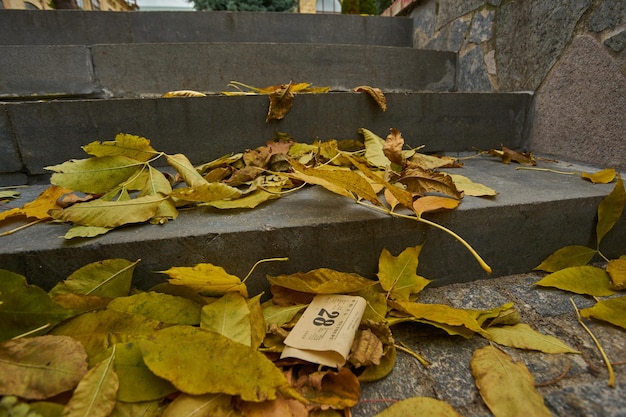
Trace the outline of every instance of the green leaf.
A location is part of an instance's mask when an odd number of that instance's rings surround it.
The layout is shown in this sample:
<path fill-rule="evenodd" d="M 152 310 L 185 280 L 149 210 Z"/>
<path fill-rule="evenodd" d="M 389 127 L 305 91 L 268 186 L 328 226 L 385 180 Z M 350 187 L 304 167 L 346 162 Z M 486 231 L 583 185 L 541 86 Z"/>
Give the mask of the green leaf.
<path fill-rule="evenodd" d="M 512 326 L 492 327 L 485 329 L 489 335 L 489 339 L 501 345 L 522 349 L 535 350 L 547 353 L 580 353 L 557 338 L 552 336 L 543 334 L 536 331 L 526 324 L 520 323 Z"/>
<path fill-rule="evenodd" d="M 597 245 L 599 248 L 601 242 L 604 237 L 613 227 L 621 217 L 626 203 L 626 193 L 622 179 L 618 174 L 618 178 L 612 191 L 601 202 L 598 208 L 598 222 L 596 227 Z"/>
<path fill-rule="evenodd" d="M 74 388 L 87 372 L 87 355 L 82 345 L 71 337 L 46 335 L 32 338 L 24 338 L 6 341 L 0 344 L 0 395 L 13 395 L 29 399 L 46 399 Z"/>
<path fill-rule="evenodd" d="M 103 310 L 94 312 L 85 313 L 64 322 L 53 329 L 52 334 L 70 336 L 81 342 L 88 353 L 90 366 L 94 365 L 104 358 L 113 344 L 130 342 L 144 335 L 153 333 L 161 327 L 161 323 L 147 318 L 143 316 L 124 313 L 111 310 Z"/>
<path fill-rule="evenodd" d="M 40 417 L 61 417 L 64 407 L 64 405 L 52 402 L 42 401 L 34 402 L 29 404 L 32 411 L 40 415 Z"/>
<path fill-rule="evenodd" d="M 113 362 L 115 355 L 115 348 L 113 348 L 111 355 L 91 369 L 87 373 L 78 385 L 66 407 L 63 413 L 63 417 L 106 417 L 113 411 L 116 401 L 117 392 L 119 385 L 118 377 L 114 370 Z"/>
<path fill-rule="evenodd" d="M 132 159 L 122 156 L 106 156 L 79 160 L 71 160 L 59 165 L 45 167 L 45 169 L 56 172 L 52 175 L 50 180 L 52 184 L 89 194 L 101 194 L 109 191 L 138 173 L 144 165 Z"/>
<path fill-rule="evenodd" d="M 579 294 L 583 294 L 595 296 L 608 296 L 616 293 L 610 287 L 610 277 L 604 269 L 591 266 L 580 266 L 566 268 L 550 274 L 534 284 L 546 287 L 553 287 Z"/>
<path fill-rule="evenodd" d="M 112 298 L 125 296 L 129 294 L 134 269 L 139 261 L 131 262 L 124 259 L 109 259 L 101 261 L 94 262 L 82 267 L 74 272 L 64 281 L 59 283 L 49 291 L 50 296 L 72 293 Z"/>
<path fill-rule="evenodd" d="M 218 394 L 238 395 L 245 401 L 262 401 L 275 399 L 278 390 L 290 390 L 289 384 L 279 369 L 261 353 L 216 333 L 188 326 L 173 326 L 149 335 L 139 342 L 146 365 L 157 375 L 170 381 L 183 392 L 194 395 L 199 395 L 211 393 Z M 185 349 L 181 350 L 182 345 Z"/>
<path fill-rule="evenodd" d="M 610 323 L 621 328 L 626 329 L 626 296 L 622 296 L 599 301 L 594 306 L 581 310 L 580 312 L 583 317 L 590 317 Z"/>
<path fill-rule="evenodd" d="M 370 164 L 379 168 L 384 169 L 391 164 L 390 160 L 385 155 L 383 149 L 385 141 L 383 139 L 372 132 L 364 128 L 361 128 L 357 131 L 364 136 L 364 142 L 366 150 L 365 157 Z"/>
<path fill-rule="evenodd" d="M 200 324 L 200 314 L 202 307 L 201 305 L 185 298 L 153 292 L 146 292 L 124 297 L 117 297 L 108 304 L 107 309 L 114 310 L 131 314 L 138 314 L 157 321 L 170 324 L 181 324 L 196 325 Z"/>
<path fill-rule="evenodd" d="M 549 272 L 555 272 L 568 267 L 579 266 L 586 265 L 593 257 L 597 252 L 597 250 L 582 246 L 573 245 L 571 246 L 566 246 L 557 250 L 536 267 L 533 269 Z"/>
<path fill-rule="evenodd" d="M 34 334 L 40 334 L 65 319 L 74 316 L 75 312 L 64 308 L 51 300 L 50 296 L 41 288 L 27 284 L 25 277 L 15 273 L 0 269 L 0 341 L 9 339 L 37 329 L 43 328 Z"/>
<path fill-rule="evenodd" d="M 162 202 L 166 200 L 166 197 L 157 195 L 139 197 L 135 199 L 118 201 L 105 201 L 101 199 L 93 200 L 88 202 L 76 204 L 65 209 L 54 209 L 49 212 L 50 216 L 55 219 L 86 226 L 93 226 L 107 228 L 112 228 L 127 224 L 144 222 L 150 219 L 156 215 Z"/>
<path fill-rule="evenodd" d="M 116 350 L 114 364 L 116 372 L 119 378 L 119 388 L 117 396 L 118 400 L 126 402 L 142 402 L 161 399 L 163 397 L 176 391 L 176 388 L 168 381 L 158 377 L 151 372 L 143 361 L 143 356 L 141 350 L 136 342 L 129 342 L 114 345 Z"/>
<path fill-rule="evenodd" d="M 544 417 L 551 417 L 552 413 L 546 408 L 542 396 L 536 391 L 533 377 L 526 367 L 521 363 L 513 362 L 510 356 L 493 346 L 487 346 L 474 352 L 470 364 L 476 385 L 483 400 L 495 417 L 518 417 L 523 416 Z"/>
<path fill-rule="evenodd" d="M 376 285 L 375 281 L 369 280 L 357 274 L 341 272 L 326 268 L 320 268 L 304 273 L 297 273 L 289 275 L 267 276 L 268 281 L 273 285 L 284 287 L 292 290 L 315 294 L 333 294 L 350 293 L 358 291 L 371 286 Z"/>
<path fill-rule="evenodd" d="M 175 399 L 165 410 L 162 417 L 234 417 L 238 415 L 231 403 L 231 396 L 222 394 L 209 394 L 194 396 L 183 394 Z"/>
<path fill-rule="evenodd" d="M 380 413 L 376 414 L 376 417 L 394 417 L 417 416 L 448 417 L 462 417 L 454 409 L 454 408 L 445 402 L 433 398 L 423 397 L 413 397 L 395 403 Z"/>
<path fill-rule="evenodd" d="M 129 134 L 119 133 L 116 136 L 114 141 L 95 141 L 83 147 L 84 152 L 97 157 L 112 156 L 124 156 L 138 161 L 145 162 L 159 154 L 150 144 L 149 140 L 145 138 Z"/>
<path fill-rule="evenodd" d="M 246 299 L 237 293 L 227 293 L 218 300 L 202 307 L 201 322 L 201 328 L 209 330 L 220 334 L 236 342 L 243 344 L 247 346 L 251 346 L 251 332 L 250 311 Z"/>
<path fill-rule="evenodd" d="M 378 278 L 383 289 L 388 292 L 389 298 L 400 300 L 409 300 L 410 295 L 418 293 L 430 283 L 430 281 L 416 274 L 418 263 L 418 258 L 422 248 L 422 244 L 417 246 L 407 248 L 395 257 L 386 249 L 382 250 L 379 260 Z"/>
<path fill-rule="evenodd" d="M 169 282 L 171 284 L 189 287 L 197 292 L 210 296 L 221 296 L 229 292 L 239 292 L 242 296 L 247 297 L 248 295 L 246 286 L 239 278 L 226 272 L 223 268 L 209 263 L 201 263 L 191 267 L 173 267 L 165 271 L 159 271 L 170 277 Z"/>

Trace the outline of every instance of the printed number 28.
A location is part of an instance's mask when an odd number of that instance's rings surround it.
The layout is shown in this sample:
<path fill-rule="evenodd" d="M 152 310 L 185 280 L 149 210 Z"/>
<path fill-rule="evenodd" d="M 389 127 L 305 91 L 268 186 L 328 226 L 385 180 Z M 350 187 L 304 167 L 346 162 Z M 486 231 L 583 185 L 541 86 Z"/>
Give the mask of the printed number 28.
<path fill-rule="evenodd" d="M 319 312 L 317 317 L 313 320 L 313 324 L 317 326 L 332 326 L 335 322 L 334 318 L 338 317 L 340 313 L 337 311 L 330 312 L 323 308 Z M 327 318 L 323 317 L 326 316 Z"/>

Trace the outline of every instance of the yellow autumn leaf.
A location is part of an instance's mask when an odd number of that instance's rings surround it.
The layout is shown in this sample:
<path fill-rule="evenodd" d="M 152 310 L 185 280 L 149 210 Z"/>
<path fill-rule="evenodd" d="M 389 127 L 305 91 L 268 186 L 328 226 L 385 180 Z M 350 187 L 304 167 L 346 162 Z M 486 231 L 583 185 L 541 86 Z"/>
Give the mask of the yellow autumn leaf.
<path fill-rule="evenodd" d="M 616 297 L 599 301 L 594 306 L 581 310 L 580 313 L 583 317 L 590 317 L 607 322 L 626 330 L 626 296 Z"/>
<path fill-rule="evenodd" d="M 250 310 L 247 301 L 241 294 L 229 292 L 216 301 L 202 307 L 201 320 L 200 327 L 220 334 L 234 341 L 247 346 L 251 346 L 251 331 Z"/>
<path fill-rule="evenodd" d="M 197 91 L 191 90 L 176 90 L 174 91 L 170 91 L 165 93 L 160 97 L 164 98 L 185 97 L 204 97 L 207 95 L 205 94 Z"/>
<path fill-rule="evenodd" d="M 592 183 L 597 184 L 597 183 L 602 184 L 606 184 L 610 183 L 615 179 L 616 175 L 616 170 L 613 168 L 609 168 L 593 173 L 582 172 L 581 175 L 582 178 L 590 180 Z"/>
<path fill-rule="evenodd" d="M 547 272 L 555 272 L 568 267 L 579 266 L 584 266 L 590 261 L 597 252 L 598 251 L 584 246 L 573 245 L 569 246 L 566 246 L 557 250 L 532 270 L 539 270 Z"/>
<path fill-rule="evenodd" d="M 366 93 L 373 98 L 376 103 L 383 111 L 387 111 L 387 105 L 385 96 L 381 89 L 364 85 L 353 88 L 353 91 L 358 92 L 362 92 Z"/>
<path fill-rule="evenodd" d="M 437 399 L 426 397 L 412 397 L 395 403 L 383 411 L 375 415 L 374 417 L 396 417 L 417 416 L 440 417 L 461 417 L 461 415 L 456 412 L 452 406 L 445 402 Z"/>
<path fill-rule="evenodd" d="M 114 346 L 110 356 L 88 371 L 85 376 L 78 385 L 63 412 L 63 417 L 82 417 L 86 416 L 95 417 L 107 417 L 114 409 L 117 399 L 117 393 L 119 386 L 119 379 L 114 369 L 115 348 Z"/>
<path fill-rule="evenodd" d="M 613 295 L 614 291 L 610 289 L 610 277 L 604 269 L 591 266 L 578 266 L 565 268 L 550 274 L 535 283 L 537 285 L 547 287 L 553 287 L 579 294 L 585 294 L 595 296 L 606 296 Z"/>
<path fill-rule="evenodd" d="M 480 325 L 476 319 L 474 312 L 470 312 L 442 304 L 425 304 L 406 301 L 390 301 L 390 305 L 394 308 L 402 312 L 410 315 L 414 319 L 426 323 L 434 325 L 446 331 L 451 334 L 457 334 L 466 337 L 471 337 L 471 333 L 478 333 L 488 338 L 487 333 Z"/>
<path fill-rule="evenodd" d="M 619 258 L 621 259 L 610 260 L 606 268 L 607 273 L 608 273 L 611 280 L 611 284 L 612 289 L 618 290 L 622 290 L 626 289 L 626 256 L 624 256 Z"/>
<path fill-rule="evenodd" d="M 441 168 L 454 168 L 464 166 L 458 159 L 448 156 L 432 155 L 415 152 L 409 159 L 410 162 L 426 170 L 433 170 Z"/>
<path fill-rule="evenodd" d="M 485 329 L 489 335 L 489 339 L 501 345 L 510 347 L 540 351 L 546 353 L 580 353 L 557 338 L 552 336 L 543 334 L 536 331 L 526 324 L 520 323 L 511 326 L 491 327 Z"/>
<path fill-rule="evenodd" d="M 201 263 L 191 267 L 173 267 L 165 271 L 159 271 L 170 277 L 169 282 L 170 284 L 188 287 L 201 294 L 212 296 L 221 296 L 229 292 L 237 292 L 246 297 L 248 296 L 247 289 L 244 283 L 237 277 L 226 272 L 222 267 L 207 263 Z"/>
<path fill-rule="evenodd" d="M 381 138 L 369 130 L 361 127 L 357 132 L 364 136 L 365 152 L 365 157 L 369 164 L 384 170 L 392 162 L 384 155 L 383 148 L 385 141 Z"/>
<path fill-rule="evenodd" d="M 470 364 L 473 377 L 474 376 L 476 385 L 483 400 L 495 417 L 551 417 L 552 413 L 547 408 L 542 397 L 535 388 L 533 376 L 523 364 L 512 360 L 510 356 L 494 346 L 489 346 L 476 350 L 473 355 Z"/>
<path fill-rule="evenodd" d="M 119 201 L 104 201 L 100 199 L 74 205 L 65 209 L 54 209 L 49 212 L 50 216 L 55 219 L 86 226 L 93 226 L 105 228 L 114 228 L 122 225 L 147 221 L 156 215 L 161 204 L 167 197 L 158 196 L 149 196 L 139 197 L 135 199 Z"/>
<path fill-rule="evenodd" d="M 206 183 L 195 187 L 177 188 L 170 193 L 170 196 L 177 199 L 190 202 L 209 202 L 223 200 L 231 200 L 239 198 L 243 193 L 238 189 L 219 182 L 215 182 L 213 183 Z"/>
<path fill-rule="evenodd" d="M 448 210 L 455 209 L 460 203 L 461 201 L 450 198 L 438 196 L 425 196 L 416 199 L 413 203 L 413 208 L 415 212 L 418 216 L 426 212 L 431 212 L 443 210 Z"/>
<path fill-rule="evenodd" d="M 55 172 L 53 173 L 50 180 L 52 184 L 89 194 L 101 194 L 107 192 L 138 174 L 143 167 L 143 163 L 125 156 L 119 155 L 114 156 L 105 156 L 79 160 L 71 160 L 58 165 L 45 167 L 45 169 Z"/>
<path fill-rule="evenodd" d="M 208 206 L 220 209 L 251 209 L 256 207 L 259 205 L 268 201 L 280 198 L 280 194 L 273 192 L 269 192 L 263 189 L 259 189 L 240 198 L 229 200 L 219 200 L 200 203 L 199 206 Z"/>
<path fill-rule="evenodd" d="M 229 395 L 221 394 L 189 395 L 184 393 L 175 398 L 174 401 L 167 406 L 161 417 L 235 417 L 238 415 L 231 400 L 233 398 Z"/>
<path fill-rule="evenodd" d="M 305 181 L 322 186 L 333 192 L 356 199 L 357 197 L 367 200 L 375 205 L 382 205 L 371 185 L 366 179 L 356 172 L 339 169 L 332 169 L 334 170 L 308 168 L 295 161 L 291 160 L 290 162 L 295 170 L 307 177 L 302 177 Z M 332 187 L 326 185 L 331 183 Z"/>
<path fill-rule="evenodd" d="M 169 165 L 173 167 L 180 175 L 187 184 L 191 187 L 199 187 L 203 185 L 208 183 L 196 169 L 191 163 L 185 155 L 181 154 L 176 154 L 174 155 L 166 155 L 166 159 Z"/>
<path fill-rule="evenodd" d="M 145 162 L 159 154 L 150 144 L 150 141 L 146 138 L 129 134 L 119 133 L 113 141 L 103 141 L 105 142 L 95 141 L 81 148 L 90 155 L 98 157 L 111 156 L 124 156 L 138 161 Z"/>
<path fill-rule="evenodd" d="M 294 96 L 291 83 L 284 85 L 269 94 L 270 103 L 266 119 L 266 123 L 272 120 L 282 120 L 290 110 L 293 104 Z"/>
<path fill-rule="evenodd" d="M 0 221 L 13 217 L 20 216 L 42 220 L 50 219 L 48 211 L 55 208 L 59 208 L 56 201 L 63 195 L 70 192 L 71 190 L 58 186 L 52 185 L 42 192 L 34 201 L 27 203 L 21 208 L 14 208 L 0 213 Z"/>
<path fill-rule="evenodd" d="M 378 269 L 378 279 L 383 289 L 388 292 L 389 298 L 397 300 L 409 300 L 410 296 L 418 293 L 431 282 L 427 279 L 418 275 L 417 276 L 418 258 L 422 248 L 422 244 L 414 247 L 408 247 L 397 256 L 393 256 L 387 249 L 383 249 L 379 258 Z"/>
<path fill-rule="evenodd" d="M 596 227 L 597 245 L 599 248 L 601 242 L 604 237 L 613 227 L 621 217 L 626 203 L 626 193 L 621 176 L 618 173 L 618 178 L 612 191 L 600 202 L 598 209 L 598 221 Z"/>
<path fill-rule="evenodd" d="M 239 395 L 243 400 L 256 402 L 275 399 L 279 391 L 285 393 L 292 392 L 291 388 L 280 370 L 262 353 L 257 350 L 233 341 L 217 333 L 194 327 L 176 325 L 147 335 L 138 342 L 142 351 L 145 363 L 154 374 L 169 381 L 181 391 L 191 395 L 216 394 Z"/>
<path fill-rule="evenodd" d="M 357 274 L 341 272 L 326 268 L 320 268 L 304 273 L 298 273 L 287 275 L 267 276 L 268 281 L 273 285 L 287 288 L 291 290 L 314 294 L 343 294 L 355 292 L 371 286 L 376 285 L 375 281 L 367 279 Z"/>
<path fill-rule="evenodd" d="M 452 179 L 457 189 L 462 192 L 467 196 L 484 197 L 489 197 L 497 195 L 499 193 L 497 191 L 481 183 L 477 183 L 466 177 L 461 175 L 447 173 Z"/>

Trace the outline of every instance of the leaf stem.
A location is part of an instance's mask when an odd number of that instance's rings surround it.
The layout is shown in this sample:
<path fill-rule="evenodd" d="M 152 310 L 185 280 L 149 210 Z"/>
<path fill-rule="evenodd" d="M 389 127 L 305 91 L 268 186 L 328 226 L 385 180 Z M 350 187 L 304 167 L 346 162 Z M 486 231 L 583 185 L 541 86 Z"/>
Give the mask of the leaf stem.
<path fill-rule="evenodd" d="M 492 269 L 466 241 L 453 231 L 439 224 L 423 218 L 420 216 L 411 216 L 398 213 L 390 210 L 384 207 L 379 207 L 357 200 L 356 202 L 362 205 L 385 213 L 394 216 L 424 223 L 428 225 L 436 228 L 450 235 L 462 244 L 475 258 L 483 270 L 491 274 Z"/>
<path fill-rule="evenodd" d="M 288 261 L 289 257 L 282 257 L 280 258 L 274 258 L 262 259 L 256 262 L 242 281 L 242 283 L 245 283 L 246 281 L 250 276 L 256 267 L 260 264 L 265 262 L 280 261 Z"/>
<path fill-rule="evenodd" d="M 547 168 L 529 167 L 517 167 L 514 169 L 519 170 L 528 170 L 537 171 L 548 172 L 565 175 L 580 175 L 580 173 L 575 171 L 560 171 Z"/>
<path fill-rule="evenodd" d="M 51 323 L 47 323 L 37 328 L 24 333 L 13 337 L 11 340 L 14 340 L 25 337 L 30 336 L 30 335 L 45 329 L 51 326 Z"/>
<path fill-rule="evenodd" d="M 570 296 L 570 301 L 574 307 L 577 317 L 579 323 L 586 331 L 590 336 L 596 345 L 604 361 L 608 371 L 609 377 L 608 386 L 614 388 L 615 386 L 615 377 L 613 369 L 611 363 L 608 358 L 602 346 L 599 341 L 587 326 L 583 323 L 581 316 L 577 307 L 573 299 Z"/>
<path fill-rule="evenodd" d="M 404 343 L 400 342 L 399 344 L 395 344 L 396 349 L 397 349 L 406 353 L 418 360 L 425 368 L 429 368 L 430 362 L 406 346 Z"/>
<path fill-rule="evenodd" d="M 7 231 L 2 233 L 0 233 L 0 237 L 5 236 L 7 236 L 24 229 L 31 226 L 39 223 L 45 221 L 45 219 L 38 219 L 31 222 L 13 229 Z"/>

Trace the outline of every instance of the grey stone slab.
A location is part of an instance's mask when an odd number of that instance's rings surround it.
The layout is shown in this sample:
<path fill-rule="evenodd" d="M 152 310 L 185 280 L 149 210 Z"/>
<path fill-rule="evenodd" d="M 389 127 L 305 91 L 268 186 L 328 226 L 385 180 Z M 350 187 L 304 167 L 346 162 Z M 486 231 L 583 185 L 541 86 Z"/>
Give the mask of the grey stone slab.
<path fill-rule="evenodd" d="M 147 44 L 97 45 L 92 47 L 96 76 L 102 87 L 117 97 L 159 96 L 168 91 L 186 89 L 206 92 L 237 91 L 227 86 L 233 80 L 257 87 L 263 87 L 294 82 L 307 82 L 317 86 L 328 86 L 335 90 L 347 90 L 360 85 L 372 85 L 387 91 L 448 91 L 454 88 L 455 55 L 450 53 L 433 51 L 423 51 L 407 48 L 350 45 L 238 43 L 180 44 Z"/>
<path fill-rule="evenodd" d="M 530 135 L 532 149 L 540 152 L 558 155 L 566 158 L 626 169 L 626 143 L 623 136 L 626 131 L 626 120 L 623 116 L 626 112 L 626 102 L 623 97 L 626 90 L 626 81 L 619 61 L 615 61 L 605 47 L 589 36 L 578 36 L 573 42 L 537 92 L 535 106 L 535 115 Z"/>
<path fill-rule="evenodd" d="M 151 140 L 155 148 L 170 153 L 184 153 L 195 163 L 203 163 L 229 153 L 260 146 L 274 137 L 276 131 L 288 133 L 298 141 L 310 143 L 317 138 L 359 139 L 358 129 L 364 127 L 385 138 L 391 126 L 399 129 L 411 146 L 426 145 L 426 149 L 431 152 L 489 149 L 505 143 L 511 147 L 524 147 L 524 133 L 531 96 L 526 94 L 386 93 L 388 111 L 382 112 L 370 97 L 361 93 L 329 93 L 329 94 L 296 95 L 291 112 L 282 121 L 265 123 L 269 98 L 262 96 L 235 97 L 213 96 L 198 98 L 90 100 L 0 104 L 8 112 L 15 137 L 26 168 L 31 175 L 45 174 L 43 167 L 60 163 L 72 158 L 85 158 L 80 147 L 94 140 L 111 140 L 120 132 L 143 136 Z"/>
<path fill-rule="evenodd" d="M 97 94 L 99 90 L 95 84 L 90 52 L 86 46 L 72 46 L 42 45 L 40 46 L 0 46 L 0 99 L 23 97 L 28 98 L 47 97 L 88 96 Z"/>
<path fill-rule="evenodd" d="M 35 45 L 39 44 L 78 45 L 90 45 L 103 43 L 240 42 L 323 43 L 399 46 L 412 47 L 412 33 L 413 27 L 411 19 L 398 17 L 312 15 L 291 13 L 223 12 L 109 12 L 0 10 L 0 27 L 4 28 L 0 36 L 0 45 Z"/>
<path fill-rule="evenodd" d="M 5 9 L 0 11 L 0 25 L 3 29 L 0 35 L 0 45 L 88 45 L 101 42 L 127 42 L 131 41 L 128 23 L 128 13 L 122 12 L 108 12 L 102 11 L 95 13 L 88 11 L 64 10 L 15 10 Z"/>
<path fill-rule="evenodd" d="M 460 55 L 458 65 L 459 69 L 458 74 L 458 90 L 463 91 L 488 92 L 492 91 L 492 86 L 485 69 L 483 52 L 480 46 L 475 46 L 464 54 Z"/>
<path fill-rule="evenodd" d="M 143 259 L 136 269 L 136 284 L 145 289 L 163 280 L 164 276 L 153 273 L 174 266 L 190 266 L 200 262 L 209 262 L 222 266 L 231 273 L 241 276 L 259 259 L 288 256 L 289 262 L 267 264 L 258 270 L 248 282 L 252 292 L 267 290 L 266 273 L 288 273 L 326 267 L 373 277 L 376 272 L 380 251 L 385 247 L 394 255 L 409 247 L 426 242 L 421 254 L 418 272 L 438 286 L 488 277 L 460 243 L 441 231 L 414 221 L 389 217 L 318 188 L 307 188 L 249 211 L 194 210 L 181 212 L 178 219 L 161 226 L 141 225 L 123 228 L 94 239 L 66 241 L 58 238 L 70 228 L 66 224 L 41 224 L 3 238 L 0 250 L 0 267 L 24 274 L 33 282 L 48 287 L 85 264 L 107 258 Z M 447 213 L 432 214 L 427 217 L 456 232 L 470 243 L 492 267 L 494 277 L 529 271 L 558 248 L 571 244 L 593 244 L 595 229 L 595 215 L 599 201 L 610 191 L 612 185 L 594 185 L 578 177 L 517 170 L 490 158 L 468 159 L 466 166 L 456 172 L 495 188 L 501 194 L 491 199 L 466 197 L 458 209 Z M 626 213 L 603 242 L 603 251 L 607 257 L 615 257 L 626 252 Z M 7 205 L 11 207 L 32 200 L 42 189 L 42 185 L 21 190 L 23 198 Z M 593 168 L 573 165 L 573 170 Z M 3 225 L 2 232 L 16 225 Z"/>
<path fill-rule="evenodd" d="M 413 25 L 410 18 L 385 18 L 372 16 L 274 13 L 199 12 L 191 13 L 154 12 L 144 13 L 130 13 L 130 18 L 133 42 L 254 42 L 299 43 L 352 44 L 411 47 Z"/>
<path fill-rule="evenodd" d="M 540 0 L 530 0 L 522 2 L 504 2 L 497 12 L 496 60 L 501 91 L 536 90 L 571 39 L 576 24 L 583 14 L 591 6 L 592 0 L 579 0 L 557 3 Z"/>
<path fill-rule="evenodd" d="M 469 42 L 476 43 L 486 42 L 492 38 L 493 30 L 493 24 L 495 16 L 495 12 L 494 10 L 486 8 L 474 14 L 470 31 Z"/>

